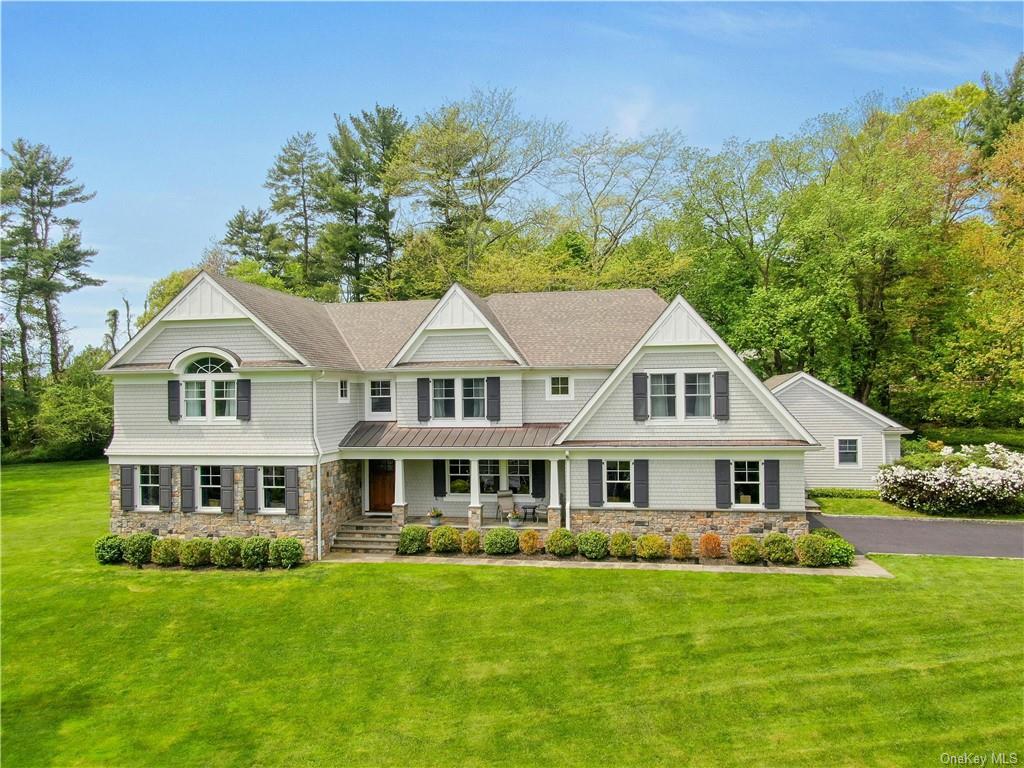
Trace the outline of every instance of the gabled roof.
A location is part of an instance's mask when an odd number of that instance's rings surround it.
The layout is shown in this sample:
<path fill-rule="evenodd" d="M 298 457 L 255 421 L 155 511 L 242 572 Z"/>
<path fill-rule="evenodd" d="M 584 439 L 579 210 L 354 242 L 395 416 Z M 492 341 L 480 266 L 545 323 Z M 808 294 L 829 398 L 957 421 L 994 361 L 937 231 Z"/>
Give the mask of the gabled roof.
<path fill-rule="evenodd" d="M 437 300 L 418 300 L 378 302 L 339 303 L 325 305 L 340 335 L 344 337 L 359 362 L 359 368 L 367 370 L 384 369 L 436 304 Z"/>
<path fill-rule="evenodd" d="M 797 371 L 771 377 L 763 383 L 777 396 L 796 383 L 803 381 L 816 388 L 835 400 L 860 413 L 876 421 L 883 427 L 883 431 L 909 434 L 913 431 L 838 390 L 810 374 L 802 371 Z"/>

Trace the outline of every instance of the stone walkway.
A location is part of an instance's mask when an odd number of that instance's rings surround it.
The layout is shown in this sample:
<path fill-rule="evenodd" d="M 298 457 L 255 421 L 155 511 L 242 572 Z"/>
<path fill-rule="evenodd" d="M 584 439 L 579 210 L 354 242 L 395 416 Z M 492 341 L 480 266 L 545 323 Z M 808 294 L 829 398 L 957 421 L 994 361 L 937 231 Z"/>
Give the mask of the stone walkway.
<path fill-rule="evenodd" d="M 439 556 L 431 555 L 408 556 L 334 552 L 325 557 L 323 563 L 389 563 L 439 565 L 472 565 L 516 567 L 638 570 L 699 572 L 714 573 L 783 574 L 807 576 L 846 576 L 876 578 L 893 578 L 891 574 L 875 562 L 861 556 L 857 557 L 853 566 L 846 568 L 805 568 L 790 566 L 749 566 L 730 564 L 710 565 L 670 562 L 656 562 L 564 560 L 540 558 Z"/>
<path fill-rule="evenodd" d="M 903 518 L 815 514 L 808 515 L 811 528 L 826 527 L 833 529 L 854 544 L 859 553 L 921 554 L 990 557 L 1024 558 L 1024 523 L 1009 521 L 984 521 L 942 518 Z"/>

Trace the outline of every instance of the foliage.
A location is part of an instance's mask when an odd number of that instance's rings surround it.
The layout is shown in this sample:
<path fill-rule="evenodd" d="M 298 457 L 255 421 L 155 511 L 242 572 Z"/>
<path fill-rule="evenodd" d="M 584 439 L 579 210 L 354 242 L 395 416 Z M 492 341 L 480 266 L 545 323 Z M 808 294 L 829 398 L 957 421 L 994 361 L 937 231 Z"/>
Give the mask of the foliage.
<path fill-rule="evenodd" d="M 700 536 L 698 544 L 698 549 L 701 558 L 714 559 L 723 557 L 722 544 L 721 538 L 717 533 L 711 532 L 706 532 Z"/>
<path fill-rule="evenodd" d="M 620 558 L 632 558 L 635 554 L 635 544 L 633 536 L 627 532 L 621 531 L 612 534 L 609 541 L 609 552 L 613 557 Z"/>
<path fill-rule="evenodd" d="M 213 543 L 211 550 L 211 563 L 220 568 L 235 567 L 242 565 L 241 555 L 242 551 L 243 539 L 231 536 L 227 536 L 216 539 Z"/>
<path fill-rule="evenodd" d="M 560 557 L 566 557 L 574 555 L 577 549 L 576 537 L 572 532 L 564 528 L 558 528 L 550 533 L 545 542 L 545 550 L 550 554 Z"/>
<path fill-rule="evenodd" d="M 461 537 L 458 530 L 452 526 L 447 525 L 443 525 L 430 530 L 428 540 L 429 546 L 432 551 L 439 554 L 452 553 L 460 551 L 462 544 Z"/>
<path fill-rule="evenodd" d="M 534 529 L 525 529 L 519 532 L 519 549 L 523 554 L 530 555 L 538 553 L 542 548 L 542 541 L 539 532 Z"/>
<path fill-rule="evenodd" d="M 637 538 L 636 543 L 636 557 L 646 560 L 654 560 L 667 558 L 669 554 L 669 542 L 659 534 L 650 533 L 644 534 Z"/>
<path fill-rule="evenodd" d="M 811 488 L 807 490 L 807 496 L 814 499 L 821 498 L 878 498 L 878 491 L 869 489 L 847 488 Z"/>
<path fill-rule="evenodd" d="M 269 563 L 270 542 L 269 538 L 261 536 L 251 536 L 243 539 L 241 550 L 241 563 L 244 568 L 254 570 L 263 570 Z"/>
<path fill-rule="evenodd" d="M 405 525 L 401 530 L 397 549 L 397 553 L 407 555 L 418 554 L 427 551 L 429 544 L 429 531 L 425 526 L 417 525 Z"/>
<path fill-rule="evenodd" d="M 675 560 L 686 560 L 692 558 L 692 540 L 686 533 L 679 533 L 674 535 L 671 541 L 670 550 L 671 557 Z"/>
<path fill-rule="evenodd" d="M 919 429 L 923 435 L 926 443 L 934 441 L 936 451 L 940 449 L 943 443 L 955 446 L 964 445 L 983 445 L 989 443 L 997 443 L 1009 448 L 1024 451 L 1024 429 L 1015 429 L 1011 428 L 997 429 L 978 427 L 944 427 L 932 424 L 924 424 Z M 904 453 L 910 453 L 906 448 L 909 441 L 904 440 Z"/>
<path fill-rule="evenodd" d="M 179 548 L 179 559 L 182 566 L 189 569 L 205 566 L 210 564 L 213 543 L 211 539 L 198 537 L 182 541 Z"/>
<path fill-rule="evenodd" d="M 479 531 L 473 529 L 469 529 L 462 534 L 461 547 L 461 551 L 467 555 L 471 555 L 479 553 L 480 549 L 480 536 Z"/>
<path fill-rule="evenodd" d="M 855 548 L 852 544 L 841 537 L 831 537 L 826 539 L 828 548 L 828 565 L 835 566 L 847 567 L 853 564 L 856 554 Z"/>
<path fill-rule="evenodd" d="M 822 499 L 820 502 L 822 514 L 832 515 L 871 516 L 917 518 L 925 518 L 930 517 L 923 512 L 911 510 L 877 499 Z M 996 514 L 989 510 L 979 511 L 974 514 L 966 515 L 946 515 L 950 517 L 967 517 L 975 519 L 1024 520 L 1024 509 L 1017 513 L 1007 512 Z"/>
<path fill-rule="evenodd" d="M 518 551 L 519 545 L 519 539 L 516 531 L 507 527 L 497 527 L 489 530 L 484 537 L 483 542 L 483 549 L 486 554 L 491 555 L 505 555 L 514 554 Z"/>
<path fill-rule="evenodd" d="M 777 564 L 787 564 L 796 563 L 797 555 L 793 539 L 787 535 L 779 532 L 773 532 L 766 535 L 762 542 L 762 547 L 765 557 L 769 562 Z"/>
<path fill-rule="evenodd" d="M 589 560 L 601 560 L 608 556 L 609 552 L 609 537 L 606 533 L 599 531 L 587 531 L 578 535 L 576 543 L 579 551 L 583 556 Z"/>
<path fill-rule="evenodd" d="M 143 565 L 150 562 L 153 544 L 158 538 L 152 534 L 147 532 L 138 532 L 127 536 L 123 544 L 123 558 L 126 562 L 139 568 Z"/>
<path fill-rule="evenodd" d="M 114 564 L 122 562 L 125 537 L 115 534 L 105 534 L 94 541 L 94 552 L 96 560 L 101 564 Z"/>
<path fill-rule="evenodd" d="M 179 564 L 180 548 L 181 542 L 178 538 L 167 537 L 153 542 L 151 557 L 153 563 L 162 566 L 174 566 Z"/>
<path fill-rule="evenodd" d="M 290 569 L 304 561 L 305 552 L 302 544 L 296 537 L 280 537 L 271 540 L 269 551 L 269 562 L 272 566 Z"/>
<path fill-rule="evenodd" d="M 799 565 L 807 567 L 823 567 L 829 565 L 832 557 L 828 538 L 811 534 L 803 534 L 796 538 L 795 548 Z"/>
<path fill-rule="evenodd" d="M 113 420 L 113 389 L 110 377 L 96 374 L 96 370 L 106 363 L 109 355 L 104 349 L 88 347 L 65 369 L 62 376 L 49 382 L 41 392 L 36 423 L 40 438 L 48 448 L 50 459 L 79 459 L 100 456 L 111 440 Z"/>
<path fill-rule="evenodd" d="M 810 530 L 810 534 L 821 536 L 830 539 L 843 538 L 838 532 L 828 528 L 815 528 Z"/>
<path fill-rule="evenodd" d="M 729 548 L 731 557 L 736 563 L 745 564 L 751 564 L 759 562 L 763 559 L 763 555 L 761 546 L 757 539 L 750 535 L 740 535 L 735 537 L 730 541 Z"/>

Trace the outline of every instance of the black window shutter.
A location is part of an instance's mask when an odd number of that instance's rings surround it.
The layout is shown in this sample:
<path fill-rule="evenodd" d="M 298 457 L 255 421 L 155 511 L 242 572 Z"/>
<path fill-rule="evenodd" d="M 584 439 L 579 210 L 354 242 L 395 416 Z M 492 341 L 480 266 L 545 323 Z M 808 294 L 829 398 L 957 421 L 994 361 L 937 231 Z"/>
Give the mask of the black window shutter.
<path fill-rule="evenodd" d="M 417 398 L 418 420 L 422 422 L 429 421 L 431 413 L 430 390 L 430 379 L 425 377 L 417 378 Z"/>
<path fill-rule="evenodd" d="M 162 511 L 172 511 L 172 466 L 168 465 L 159 465 L 159 506 Z"/>
<path fill-rule="evenodd" d="M 236 386 L 236 415 L 239 420 L 247 421 L 251 420 L 251 380 L 247 379 L 238 379 Z"/>
<path fill-rule="evenodd" d="M 298 514 L 299 504 L 298 473 L 298 467 L 290 466 L 285 467 L 285 505 L 286 513 L 291 514 Z"/>
<path fill-rule="evenodd" d="M 713 374 L 714 386 L 714 402 L 715 418 L 719 420 L 728 420 L 730 415 L 729 412 L 729 371 L 717 371 Z"/>
<path fill-rule="evenodd" d="M 435 459 L 433 462 L 433 495 L 438 498 L 446 497 L 446 462 L 442 459 Z"/>
<path fill-rule="evenodd" d="M 731 462 L 727 459 L 719 459 L 715 461 L 715 484 L 716 508 L 723 509 L 731 508 Z"/>
<path fill-rule="evenodd" d="M 534 499 L 542 499 L 547 495 L 546 490 L 546 485 L 545 460 L 531 460 L 531 494 Z"/>
<path fill-rule="evenodd" d="M 244 510 L 246 514 L 254 514 L 258 512 L 258 467 L 254 466 L 245 466 L 243 469 L 243 492 Z"/>
<path fill-rule="evenodd" d="M 173 379 L 167 382 L 168 398 L 168 421 L 179 421 L 181 417 L 180 381 Z"/>
<path fill-rule="evenodd" d="M 220 470 L 221 474 L 221 511 L 226 513 L 234 511 L 234 466 L 221 466 Z"/>
<path fill-rule="evenodd" d="M 134 465 L 120 465 L 120 502 L 122 511 L 129 511 L 133 510 L 135 505 L 134 498 Z"/>
<path fill-rule="evenodd" d="M 632 375 L 633 391 L 633 416 L 634 420 L 641 421 L 647 420 L 649 416 L 648 409 L 648 374 L 639 372 Z"/>
<path fill-rule="evenodd" d="M 486 416 L 489 421 L 499 421 L 501 417 L 501 402 L 500 377 L 486 377 Z"/>
<path fill-rule="evenodd" d="M 780 509 L 780 467 L 779 460 L 764 460 L 764 466 L 765 488 L 765 507 L 768 509 Z"/>
<path fill-rule="evenodd" d="M 194 512 L 196 508 L 195 481 L 195 467 L 190 465 L 180 465 L 181 505 L 181 512 Z"/>
<path fill-rule="evenodd" d="M 634 506 L 641 508 L 645 508 L 649 506 L 649 461 L 641 458 L 633 461 L 633 500 Z"/>
<path fill-rule="evenodd" d="M 589 506 L 594 507 L 598 507 L 603 506 L 603 463 L 601 459 L 588 459 L 588 474 Z"/>

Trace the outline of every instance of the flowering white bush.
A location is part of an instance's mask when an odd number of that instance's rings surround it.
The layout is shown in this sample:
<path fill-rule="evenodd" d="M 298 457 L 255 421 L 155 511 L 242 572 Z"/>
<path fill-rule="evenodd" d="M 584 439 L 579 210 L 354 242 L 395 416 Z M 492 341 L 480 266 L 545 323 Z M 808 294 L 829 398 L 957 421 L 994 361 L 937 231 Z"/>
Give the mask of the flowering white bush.
<path fill-rule="evenodd" d="M 993 442 L 982 447 L 964 446 L 960 452 L 944 451 L 940 454 L 916 454 L 900 460 L 895 464 L 882 467 L 877 476 L 880 499 L 929 514 L 971 514 L 1011 512 L 1024 507 L 1024 453 L 1013 452 Z"/>

